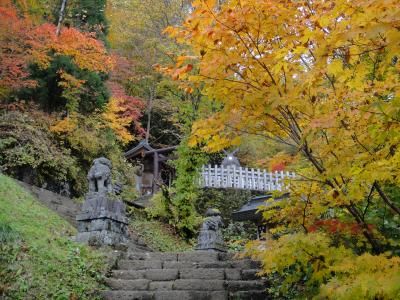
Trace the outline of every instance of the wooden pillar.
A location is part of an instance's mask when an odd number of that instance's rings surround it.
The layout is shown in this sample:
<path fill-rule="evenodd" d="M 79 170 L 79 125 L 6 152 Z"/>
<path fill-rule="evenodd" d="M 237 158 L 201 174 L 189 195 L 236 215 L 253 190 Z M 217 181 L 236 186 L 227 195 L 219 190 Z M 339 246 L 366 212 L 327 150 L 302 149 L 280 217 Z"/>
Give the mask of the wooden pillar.
<path fill-rule="evenodd" d="M 157 192 L 158 188 L 156 182 L 158 181 L 159 177 L 159 157 L 157 152 L 155 152 L 153 158 L 153 165 L 154 163 L 153 170 L 154 174 L 153 175 L 153 181 L 152 192 L 153 194 Z"/>

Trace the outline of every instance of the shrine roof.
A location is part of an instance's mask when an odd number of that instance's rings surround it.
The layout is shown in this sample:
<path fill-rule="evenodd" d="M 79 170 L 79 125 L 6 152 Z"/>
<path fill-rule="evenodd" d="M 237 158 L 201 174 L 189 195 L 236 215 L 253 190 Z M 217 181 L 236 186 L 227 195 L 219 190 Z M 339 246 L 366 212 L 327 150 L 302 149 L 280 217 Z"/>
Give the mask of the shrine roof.
<path fill-rule="evenodd" d="M 150 151 L 154 151 L 155 149 L 149 145 L 147 140 L 142 140 L 138 145 L 124 153 L 125 157 L 128 158 L 134 157 L 143 151 L 145 152 Z"/>
<path fill-rule="evenodd" d="M 258 222 L 262 220 L 262 214 L 258 211 L 259 207 L 265 206 L 266 207 L 270 206 L 273 204 L 265 201 L 272 198 L 272 194 L 267 194 L 265 195 L 259 196 L 251 198 L 250 200 L 237 211 L 232 212 L 232 216 L 234 221 L 251 221 Z M 275 200 L 280 200 L 289 196 L 286 194 L 278 198 L 274 199 Z"/>
<path fill-rule="evenodd" d="M 150 154 L 155 155 L 153 154 L 157 153 L 161 156 L 159 157 L 164 157 L 164 155 L 160 153 L 165 153 L 173 151 L 178 147 L 176 146 L 171 146 L 158 149 L 152 148 L 146 140 L 142 140 L 138 145 L 133 148 L 129 150 L 124 154 L 126 158 L 131 158 L 136 156 L 140 154 L 145 155 Z"/>

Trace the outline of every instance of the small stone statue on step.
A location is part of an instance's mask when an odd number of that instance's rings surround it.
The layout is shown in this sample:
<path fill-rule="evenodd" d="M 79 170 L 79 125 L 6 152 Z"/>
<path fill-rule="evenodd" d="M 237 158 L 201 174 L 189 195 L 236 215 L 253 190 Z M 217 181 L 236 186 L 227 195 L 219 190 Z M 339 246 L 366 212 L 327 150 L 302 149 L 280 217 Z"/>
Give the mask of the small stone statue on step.
<path fill-rule="evenodd" d="M 217 251 L 222 252 L 226 252 L 225 246 L 221 231 L 223 224 L 220 212 L 218 209 L 209 208 L 206 213 L 198 238 L 198 242 L 195 250 Z"/>

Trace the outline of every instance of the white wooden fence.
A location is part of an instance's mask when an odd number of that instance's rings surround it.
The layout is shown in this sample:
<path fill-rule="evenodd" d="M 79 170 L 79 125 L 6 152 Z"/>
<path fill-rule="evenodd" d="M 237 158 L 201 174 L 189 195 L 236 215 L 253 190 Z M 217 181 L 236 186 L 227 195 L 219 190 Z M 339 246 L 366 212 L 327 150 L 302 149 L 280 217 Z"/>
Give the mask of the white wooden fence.
<path fill-rule="evenodd" d="M 215 166 L 208 165 L 202 167 L 200 182 L 201 186 L 205 187 L 224 188 L 230 188 L 254 190 L 265 191 L 284 190 L 285 186 L 284 179 L 286 178 L 290 179 L 295 177 L 295 173 L 279 171 L 273 172 L 268 172 L 264 170 L 231 166 L 224 167 L 215 165 Z"/>

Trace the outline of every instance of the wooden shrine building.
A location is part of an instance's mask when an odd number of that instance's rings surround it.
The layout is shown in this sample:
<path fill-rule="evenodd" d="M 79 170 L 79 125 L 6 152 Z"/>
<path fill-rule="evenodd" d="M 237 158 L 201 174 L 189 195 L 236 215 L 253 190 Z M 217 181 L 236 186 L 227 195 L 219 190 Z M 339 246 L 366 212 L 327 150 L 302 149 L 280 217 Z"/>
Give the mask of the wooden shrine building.
<path fill-rule="evenodd" d="M 139 144 L 125 153 L 125 157 L 136 166 L 135 178 L 136 184 L 136 188 L 140 196 L 151 196 L 158 191 L 162 184 L 170 186 L 175 173 L 174 169 L 166 163 L 167 161 L 176 158 L 172 156 L 172 152 L 176 149 L 176 146 L 168 147 L 157 149 L 154 148 L 149 145 L 148 141 L 142 140 Z"/>

